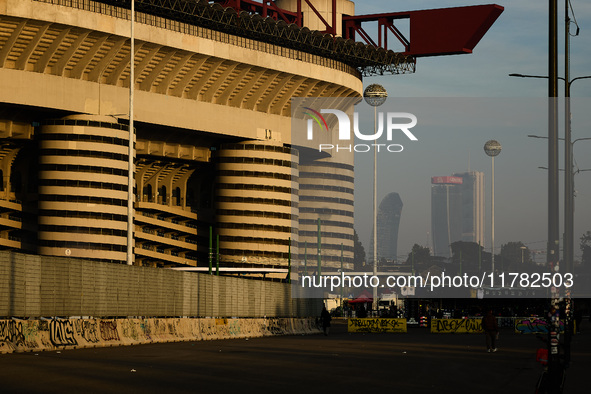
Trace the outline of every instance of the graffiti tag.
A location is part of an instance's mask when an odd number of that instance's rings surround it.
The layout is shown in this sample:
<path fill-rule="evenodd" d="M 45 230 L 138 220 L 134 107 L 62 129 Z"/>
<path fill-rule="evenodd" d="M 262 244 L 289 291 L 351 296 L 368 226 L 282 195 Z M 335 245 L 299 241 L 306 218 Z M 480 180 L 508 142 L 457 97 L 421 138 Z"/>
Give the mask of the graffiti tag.
<path fill-rule="evenodd" d="M 70 320 L 54 319 L 50 321 L 49 326 L 50 342 L 55 346 L 63 346 L 76 345 L 78 344 L 74 336 L 74 323 Z"/>
<path fill-rule="evenodd" d="M 117 329 L 117 321 L 115 320 L 110 321 L 106 320 L 100 320 L 100 331 L 102 340 L 107 341 L 112 341 L 110 340 L 118 341 L 120 340 L 119 335 Z"/>
<path fill-rule="evenodd" d="M 96 320 L 90 320 L 76 319 L 75 324 L 76 333 L 85 340 L 89 343 L 95 343 L 99 342 L 98 329 Z"/>
<path fill-rule="evenodd" d="M 431 322 L 431 333 L 482 333 L 481 323 L 481 319 L 433 319 Z"/>
<path fill-rule="evenodd" d="M 525 334 L 548 333 L 547 321 L 541 318 L 537 318 L 523 318 L 515 320 L 515 332 L 518 333 Z M 564 332 L 564 321 L 559 321 L 560 332 Z"/>
<path fill-rule="evenodd" d="M 228 333 L 232 336 L 236 336 L 241 334 L 241 328 L 240 323 L 236 321 L 232 321 L 229 325 L 228 328 Z"/>
<path fill-rule="evenodd" d="M 9 342 L 15 345 L 23 344 L 25 340 L 25 335 L 24 337 L 22 323 L 18 321 L 10 320 L 0 320 L 0 341 Z"/>
<path fill-rule="evenodd" d="M 353 318 L 348 320 L 348 332 L 363 332 L 382 333 L 386 332 L 391 333 L 398 333 L 407 332 L 406 320 L 404 319 L 371 318 Z"/>

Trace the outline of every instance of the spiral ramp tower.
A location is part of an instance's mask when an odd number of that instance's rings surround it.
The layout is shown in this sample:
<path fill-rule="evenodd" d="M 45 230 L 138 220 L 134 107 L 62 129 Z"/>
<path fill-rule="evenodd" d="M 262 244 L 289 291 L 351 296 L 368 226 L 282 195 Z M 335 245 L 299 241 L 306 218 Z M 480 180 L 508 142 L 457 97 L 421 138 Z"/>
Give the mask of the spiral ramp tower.
<path fill-rule="evenodd" d="M 48 120 L 42 125 L 38 136 L 39 146 L 39 175 L 38 184 L 39 204 L 38 223 L 39 253 L 45 255 L 71 255 L 73 249 L 78 257 L 95 258 L 98 253 L 101 259 L 107 261 L 120 261 L 125 259 L 127 241 L 126 234 L 127 223 L 128 127 L 112 122 L 112 118 L 80 115 L 74 115 L 55 120 Z"/>
<path fill-rule="evenodd" d="M 298 204 L 297 189 L 292 186 L 298 182 L 297 153 L 277 141 L 252 141 L 230 144 L 223 144 L 217 155 L 217 176 L 216 185 L 217 225 L 220 238 L 220 252 L 225 258 L 226 264 L 253 264 L 280 267 L 285 265 L 292 247 L 296 252 L 297 234 L 291 220 L 297 220 Z"/>

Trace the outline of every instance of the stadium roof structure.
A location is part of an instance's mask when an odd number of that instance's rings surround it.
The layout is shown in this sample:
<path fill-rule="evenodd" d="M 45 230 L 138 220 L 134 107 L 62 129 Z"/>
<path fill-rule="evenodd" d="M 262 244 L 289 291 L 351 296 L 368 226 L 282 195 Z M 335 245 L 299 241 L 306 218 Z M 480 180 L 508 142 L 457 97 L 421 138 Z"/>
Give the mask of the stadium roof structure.
<path fill-rule="evenodd" d="M 135 7 L 136 11 L 158 16 L 219 31 L 275 44 L 337 60 L 356 68 L 364 75 L 414 73 L 416 61 L 413 56 L 386 50 L 375 46 L 340 37 L 335 37 L 331 34 L 317 31 L 312 31 L 306 27 L 301 27 L 294 23 L 288 23 L 283 19 L 277 20 L 270 16 L 264 17 L 260 14 L 242 10 L 238 11 L 232 7 L 224 7 L 218 3 L 210 3 L 206 0 L 135 0 Z M 97 0 L 97 2 L 130 9 L 131 0 Z"/>
<path fill-rule="evenodd" d="M 299 0 L 297 13 L 278 8 L 273 0 L 216 0 L 212 3 L 206 0 L 135 0 L 135 7 L 137 11 L 252 39 L 263 41 L 337 60 L 356 68 L 363 76 L 390 74 L 415 73 L 417 57 L 470 53 L 504 9 L 496 4 L 367 15 L 343 16 L 343 36 L 337 36 L 334 14 L 332 25 L 324 19 L 309 0 Z M 326 27 L 325 31 L 314 31 L 302 26 L 301 1 L 310 7 Z M 388 49 L 387 35 L 390 31 L 404 47 L 404 52 L 396 52 Z M 378 22 L 377 44 L 363 28 L 361 23 Z M 393 23 L 400 19 L 410 19 L 410 40 Z M 132 0 L 96 0 L 97 2 L 130 9 Z M 356 34 L 364 42 L 355 42 Z"/>

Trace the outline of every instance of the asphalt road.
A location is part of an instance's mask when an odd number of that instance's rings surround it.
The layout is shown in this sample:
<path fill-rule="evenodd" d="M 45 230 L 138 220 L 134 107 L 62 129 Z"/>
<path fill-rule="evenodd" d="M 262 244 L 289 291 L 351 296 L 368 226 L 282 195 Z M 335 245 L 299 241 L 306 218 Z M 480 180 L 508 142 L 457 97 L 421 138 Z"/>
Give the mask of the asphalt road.
<path fill-rule="evenodd" d="M 0 393 L 7 393 L 99 393 L 226 393 L 231 392 L 328 393 L 339 392 L 346 393 L 378 391 L 416 393 L 532 393 L 542 367 L 535 362 L 536 349 L 545 345 L 533 336 L 515 334 L 511 331 L 501 331 L 498 353 L 486 353 L 482 334 L 429 334 L 426 329 L 410 328 L 408 334 L 348 334 L 345 326 L 337 321 L 328 337 L 321 335 L 273 337 L 199 342 L 182 342 L 176 343 L 0 355 Z M 567 370 L 566 393 L 589 393 L 591 384 L 591 334 L 584 333 L 573 338 L 571 367 Z"/>

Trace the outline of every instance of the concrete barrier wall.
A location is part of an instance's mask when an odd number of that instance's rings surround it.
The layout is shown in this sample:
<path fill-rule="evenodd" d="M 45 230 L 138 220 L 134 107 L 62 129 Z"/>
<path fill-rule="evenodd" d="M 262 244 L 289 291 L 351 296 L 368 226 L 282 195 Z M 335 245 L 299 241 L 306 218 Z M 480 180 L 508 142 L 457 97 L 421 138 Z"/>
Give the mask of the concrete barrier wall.
<path fill-rule="evenodd" d="M 122 265 L 68 258 L 60 258 L 0 251 L 0 317 L 16 317 L 23 318 L 84 316 L 93 317 L 255 317 L 299 317 L 318 316 L 322 307 L 322 300 L 291 298 L 291 284 L 177 271 L 165 269 Z"/>
<path fill-rule="evenodd" d="M 251 319 L 201 318 L 154 318 L 136 319 L 58 319 L 30 320 L 10 319 L 0 320 L 0 353 L 69 349 L 142 344 L 151 343 L 257 337 L 273 335 L 310 334 L 319 332 L 314 318 L 259 318 Z"/>

